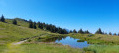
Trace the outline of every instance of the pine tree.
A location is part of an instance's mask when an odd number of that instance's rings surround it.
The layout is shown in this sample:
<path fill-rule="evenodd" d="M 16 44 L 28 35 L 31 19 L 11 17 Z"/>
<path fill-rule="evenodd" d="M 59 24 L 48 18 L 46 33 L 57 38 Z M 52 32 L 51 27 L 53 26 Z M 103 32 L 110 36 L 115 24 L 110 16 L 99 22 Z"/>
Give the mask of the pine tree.
<path fill-rule="evenodd" d="M 62 34 L 61 33 L 62 30 L 59 26 L 58 28 L 58 33 Z"/>
<path fill-rule="evenodd" d="M 34 29 L 38 28 L 36 26 L 36 22 L 34 22 L 33 27 Z"/>
<path fill-rule="evenodd" d="M 69 33 L 72 33 L 72 31 L 71 29 Z"/>
<path fill-rule="evenodd" d="M 38 28 L 43 29 L 43 24 L 39 22 L 38 23 Z"/>
<path fill-rule="evenodd" d="M 42 23 L 38 22 L 37 24 L 39 29 L 40 28 L 40 24 Z"/>
<path fill-rule="evenodd" d="M 111 31 L 110 33 L 109 31 L 109 35 L 112 35 Z"/>
<path fill-rule="evenodd" d="M 118 35 L 119 37 L 119 32 Z"/>
<path fill-rule="evenodd" d="M 82 29 L 81 29 L 77 32 L 83 34 L 84 33 Z"/>
<path fill-rule="evenodd" d="M 84 32 L 87 34 L 91 34 L 90 33 L 88 30 Z"/>
<path fill-rule="evenodd" d="M 41 29 L 43 29 L 43 23 L 41 23 L 40 26 Z"/>
<path fill-rule="evenodd" d="M 3 15 L 2 14 L 0 21 L 5 22 L 5 19 Z"/>
<path fill-rule="evenodd" d="M 114 35 L 117 35 L 115 32 Z"/>
<path fill-rule="evenodd" d="M 29 28 L 33 28 L 33 24 L 32 20 L 29 20 Z"/>
<path fill-rule="evenodd" d="M 95 34 L 102 34 L 101 28 L 99 28 L 96 32 Z"/>
<path fill-rule="evenodd" d="M 73 33 L 77 33 L 77 32 L 74 28 Z"/>
<path fill-rule="evenodd" d="M 15 18 L 13 21 L 14 26 L 15 25 L 17 25 L 17 20 Z"/>

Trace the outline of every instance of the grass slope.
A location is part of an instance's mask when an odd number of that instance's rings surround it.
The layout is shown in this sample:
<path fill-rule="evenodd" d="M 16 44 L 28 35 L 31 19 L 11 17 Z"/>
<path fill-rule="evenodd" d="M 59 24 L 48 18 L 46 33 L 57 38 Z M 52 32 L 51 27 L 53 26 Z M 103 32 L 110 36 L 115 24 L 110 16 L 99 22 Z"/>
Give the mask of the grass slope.
<path fill-rule="evenodd" d="M 61 45 L 53 44 L 38 43 L 38 44 L 33 43 L 31 44 L 27 43 L 19 45 L 12 45 L 11 43 L 15 42 L 19 42 L 20 40 L 32 37 L 40 36 L 44 35 L 43 36 L 47 35 L 46 36 L 52 35 L 56 36 L 61 34 L 59 34 L 53 33 L 39 29 L 31 29 L 27 27 L 27 23 L 22 21 L 18 21 L 18 25 L 15 25 L 11 24 L 11 20 L 7 20 L 7 23 L 0 22 L 0 53 L 50 53 L 48 52 L 53 53 L 73 53 L 71 52 L 76 53 L 82 53 L 82 49 L 78 49 L 70 48 L 71 47 Z M 18 26 L 19 25 L 21 26 Z"/>
<path fill-rule="evenodd" d="M 93 34 L 92 36 L 88 36 L 91 34 L 68 34 L 71 36 L 75 38 L 76 38 L 88 41 L 88 43 L 92 44 L 92 45 L 86 48 L 84 48 L 84 51 L 88 51 L 86 52 L 91 51 L 95 53 L 119 53 L 119 36 L 103 35 L 99 34 Z"/>
<path fill-rule="evenodd" d="M 95 34 L 75 34 L 71 33 L 73 34 L 68 34 L 68 35 L 73 37 L 76 38 L 88 41 L 88 43 L 93 44 L 111 44 L 109 45 L 114 44 L 119 44 L 119 36 L 113 36 L 109 35 Z M 91 35 L 93 36 L 88 36 Z"/>

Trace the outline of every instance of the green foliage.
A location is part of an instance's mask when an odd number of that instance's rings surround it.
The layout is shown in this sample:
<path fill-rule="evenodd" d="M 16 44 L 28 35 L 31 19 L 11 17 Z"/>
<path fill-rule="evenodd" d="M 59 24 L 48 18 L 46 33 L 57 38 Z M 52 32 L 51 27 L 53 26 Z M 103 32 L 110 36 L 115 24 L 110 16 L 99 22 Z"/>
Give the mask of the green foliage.
<path fill-rule="evenodd" d="M 86 40 L 77 40 L 77 42 L 84 42 Z"/>
<path fill-rule="evenodd" d="M 42 23 L 38 22 L 37 25 L 38 23 L 38 28 L 43 29 L 43 27 Z"/>
<path fill-rule="evenodd" d="M 42 23 L 40 22 L 36 23 L 38 24 L 38 28 L 45 30 L 51 31 L 51 32 L 55 33 L 64 34 L 68 34 L 68 32 L 66 30 L 59 27 L 54 26 L 56 25 Z"/>
<path fill-rule="evenodd" d="M 73 33 L 71 29 L 69 33 Z"/>
<path fill-rule="evenodd" d="M 5 19 L 3 15 L 2 14 L 0 21 L 5 22 Z"/>
<path fill-rule="evenodd" d="M 112 35 L 111 31 L 110 33 L 109 31 L 109 35 Z"/>
<path fill-rule="evenodd" d="M 83 30 L 81 29 L 77 32 L 83 34 L 84 34 Z"/>
<path fill-rule="evenodd" d="M 29 20 L 29 28 L 33 28 L 33 24 L 32 20 Z"/>
<path fill-rule="evenodd" d="M 17 20 L 14 19 L 13 22 L 14 25 L 17 25 Z"/>
<path fill-rule="evenodd" d="M 33 27 L 34 29 L 38 28 L 36 26 L 36 22 L 34 22 Z"/>
<path fill-rule="evenodd" d="M 90 32 L 88 30 L 83 33 L 87 34 L 90 34 Z"/>
<path fill-rule="evenodd" d="M 118 34 L 114 33 L 115 36 Z"/>
<path fill-rule="evenodd" d="M 103 31 L 102 33 L 101 28 L 100 28 L 94 33 L 97 34 L 103 34 Z"/>
<path fill-rule="evenodd" d="M 73 33 L 77 33 L 77 32 L 74 28 Z"/>

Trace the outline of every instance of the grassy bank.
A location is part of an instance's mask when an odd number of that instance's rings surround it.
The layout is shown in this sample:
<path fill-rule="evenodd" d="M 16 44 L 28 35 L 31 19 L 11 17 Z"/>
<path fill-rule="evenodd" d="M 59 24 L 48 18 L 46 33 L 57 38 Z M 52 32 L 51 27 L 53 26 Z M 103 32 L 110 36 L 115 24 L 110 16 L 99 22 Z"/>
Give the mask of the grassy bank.
<path fill-rule="evenodd" d="M 0 22 L 0 52 L 5 51 L 3 50 L 7 49 L 7 46 L 6 45 L 13 42 L 16 42 L 26 39 L 39 36 L 44 35 L 61 35 L 59 34 L 53 33 L 46 31 L 44 31 L 40 29 L 39 30 L 37 29 L 31 29 L 27 27 L 20 26 L 11 24 L 10 23 L 6 23 Z M 24 24 L 24 26 L 25 26 L 25 25 Z"/>
<path fill-rule="evenodd" d="M 115 45 L 119 44 L 118 40 L 119 42 L 119 36 L 114 36 L 108 35 L 94 34 L 69 34 L 69 36 L 80 39 L 88 41 L 88 43 L 93 44 L 105 44 L 110 45 L 108 44 L 112 45 L 115 44 Z"/>
<path fill-rule="evenodd" d="M 90 51 L 94 52 L 95 53 L 119 53 L 118 49 L 119 51 L 119 41 L 118 43 L 119 39 L 119 36 L 103 35 L 99 34 L 69 34 L 69 36 L 79 39 L 87 41 L 89 44 L 93 44 L 92 45 L 88 47 L 83 49 L 83 50 L 87 52 Z"/>
<path fill-rule="evenodd" d="M 63 36 L 63 35 L 55 33 L 52 33 L 48 31 L 46 31 L 39 29 L 31 29 L 26 26 L 28 26 L 26 22 L 20 21 L 18 21 L 18 25 L 15 25 L 11 24 L 12 22 L 11 20 L 7 20 L 6 19 L 7 23 L 0 22 L 0 53 L 81 53 L 83 52 L 82 49 L 78 49 L 72 48 L 68 46 L 65 46 L 53 43 L 53 44 L 42 43 L 38 43 L 42 41 L 41 40 L 45 41 L 53 38 L 57 38 L 59 36 Z M 35 43 L 25 43 L 21 45 L 13 45 L 10 43 L 17 42 L 18 42 L 25 39 L 31 38 L 28 40 L 32 40 L 30 41 Z M 38 39 L 41 38 L 43 39 Z"/>
<path fill-rule="evenodd" d="M 84 51 L 92 51 L 96 53 L 119 53 L 119 45 L 92 45 L 86 48 L 84 48 Z"/>
<path fill-rule="evenodd" d="M 68 46 L 64 46 L 59 44 L 51 43 L 38 43 L 36 44 L 32 43 L 34 44 L 30 44 L 26 43 L 28 44 L 22 44 L 19 50 L 21 50 L 22 49 L 24 53 L 80 53 L 84 52 L 80 49 L 78 49 L 72 48 Z"/>

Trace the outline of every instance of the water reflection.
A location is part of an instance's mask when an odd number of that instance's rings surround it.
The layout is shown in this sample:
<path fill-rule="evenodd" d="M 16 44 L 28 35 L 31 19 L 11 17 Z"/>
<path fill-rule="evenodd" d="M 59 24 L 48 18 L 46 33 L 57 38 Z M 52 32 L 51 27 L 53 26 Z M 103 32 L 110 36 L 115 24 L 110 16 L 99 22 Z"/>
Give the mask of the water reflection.
<path fill-rule="evenodd" d="M 78 42 L 76 41 L 80 39 L 76 39 L 69 36 L 66 36 L 68 37 L 58 39 L 54 42 L 58 43 L 62 43 L 64 45 L 68 45 L 75 48 L 81 48 L 88 47 L 90 44 L 87 43 L 87 41 L 82 42 Z"/>
<path fill-rule="evenodd" d="M 62 43 L 64 45 L 68 45 L 74 48 L 81 48 L 88 47 L 90 44 L 87 43 L 87 41 L 85 41 L 78 39 L 73 38 L 69 36 L 55 36 L 57 37 L 52 37 L 44 39 L 43 41 L 45 42 L 49 42 Z"/>

